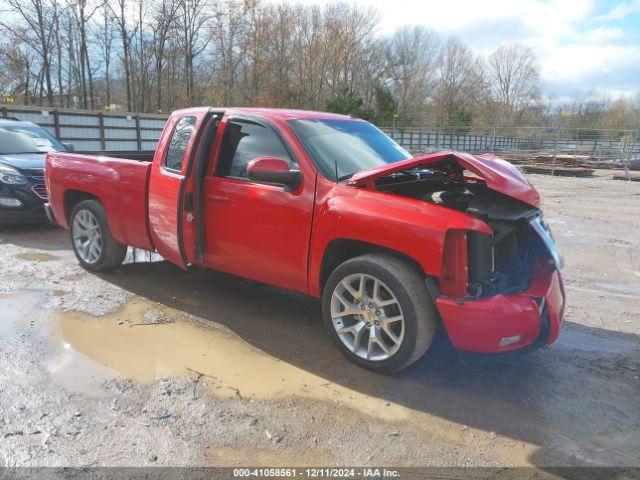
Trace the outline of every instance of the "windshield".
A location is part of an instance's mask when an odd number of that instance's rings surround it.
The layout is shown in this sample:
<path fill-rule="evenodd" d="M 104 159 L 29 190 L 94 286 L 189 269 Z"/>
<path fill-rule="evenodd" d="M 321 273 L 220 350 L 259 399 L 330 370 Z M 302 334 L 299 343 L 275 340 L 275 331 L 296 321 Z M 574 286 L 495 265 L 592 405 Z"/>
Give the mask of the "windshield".
<path fill-rule="evenodd" d="M 35 125 L 21 125 L 0 125 L 0 154 L 8 155 L 9 154 L 42 153 L 52 151 L 64 151 L 67 149 L 47 131 L 43 128 Z"/>
<path fill-rule="evenodd" d="M 318 167 L 327 178 L 343 180 L 362 170 L 400 161 L 413 156 L 371 123 L 359 120 L 331 120 L 305 119 L 303 120 L 293 120 L 288 122 L 308 152 L 316 162 Z"/>

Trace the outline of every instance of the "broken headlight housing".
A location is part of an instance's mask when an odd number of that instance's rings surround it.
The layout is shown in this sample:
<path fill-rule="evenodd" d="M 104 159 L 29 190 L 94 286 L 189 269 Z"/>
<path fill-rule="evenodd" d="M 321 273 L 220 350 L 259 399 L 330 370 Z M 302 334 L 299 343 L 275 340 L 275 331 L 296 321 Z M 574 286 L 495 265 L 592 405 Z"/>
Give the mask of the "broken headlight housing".
<path fill-rule="evenodd" d="M 541 214 L 529 221 L 532 228 L 542 241 L 547 251 L 554 263 L 557 269 L 561 269 L 564 264 L 564 259 L 555 243 L 550 230 L 549 224 L 546 222 Z"/>

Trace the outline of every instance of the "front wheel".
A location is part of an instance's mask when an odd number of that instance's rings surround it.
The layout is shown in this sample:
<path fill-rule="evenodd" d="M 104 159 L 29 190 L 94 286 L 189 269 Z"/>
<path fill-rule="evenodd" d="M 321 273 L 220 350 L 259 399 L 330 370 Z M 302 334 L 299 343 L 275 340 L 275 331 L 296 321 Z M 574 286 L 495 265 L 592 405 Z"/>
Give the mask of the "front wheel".
<path fill-rule="evenodd" d="M 420 275 L 405 262 L 389 255 L 379 254 L 370 254 L 351 259 L 338 266 L 330 276 L 323 290 L 322 306 L 325 326 L 341 351 L 354 362 L 369 369 L 385 372 L 398 371 L 410 365 L 425 354 L 433 341 L 437 324 L 437 312 Z"/>
<path fill-rule="evenodd" d="M 116 241 L 111 234 L 102 204 L 96 200 L 87 200 L 79 203 L 74 207 L 70 217 L 70 230 L 72 245 L 76 256 L 82 267 L 91 271 L 100 271 L 122 264 L 128 247 Z"/>

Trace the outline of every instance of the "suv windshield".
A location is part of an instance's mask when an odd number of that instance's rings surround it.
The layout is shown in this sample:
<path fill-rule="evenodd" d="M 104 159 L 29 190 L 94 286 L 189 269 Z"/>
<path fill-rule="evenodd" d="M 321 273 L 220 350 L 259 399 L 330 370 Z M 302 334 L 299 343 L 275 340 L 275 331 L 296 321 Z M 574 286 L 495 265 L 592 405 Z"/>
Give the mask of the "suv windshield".
<path fill-rule="evenodd" d="M 52 151 L 64 151 L 67 149 L 47 131 L 43 128 L 35 125 L 18 125 L 0 125 L 0 154 L 6 155 L 11 154 L 40 153 Z"/>
<path fill-rule="evenodd" d="M 321 171 L 327 178 L 343 180 L 362 170 L 410 158 L 413 156 L 380 130 L 368 122 L 360 120 L 331 120 L 305 119 L 303 120 L 290 120 L 289 124 Z"/>

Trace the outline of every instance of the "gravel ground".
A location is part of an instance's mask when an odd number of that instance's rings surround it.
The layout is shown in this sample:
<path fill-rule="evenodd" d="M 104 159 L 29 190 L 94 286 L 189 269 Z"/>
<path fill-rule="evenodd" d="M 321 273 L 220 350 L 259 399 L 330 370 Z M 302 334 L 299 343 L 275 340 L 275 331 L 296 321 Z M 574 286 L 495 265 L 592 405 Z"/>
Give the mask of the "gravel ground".
<path fill-rule="evenodd" d="M 640 201 L 640 184 L 612 181 L 604 170 L 593 180 L 529 176 L 543 196 L 545 212 L 566 259 L 565 274 L 569 298 L 566 324 L 557 343 L 526 357 L 491 367 L 461 366 L 451 354 L 437 360 L 426 358 L 405 372 L 389 377 L 356 368 L 339 354 L 321 328 L 319 303 L 304 296 L 198 268 L 187 272 L 143 255 L 112 273 L 96 275 L 81 270 L 71 252 L 67 232 L 49 226 L 0 229 L 0 466 L 282 465 L 491 466 L 640 466 Z"/>

